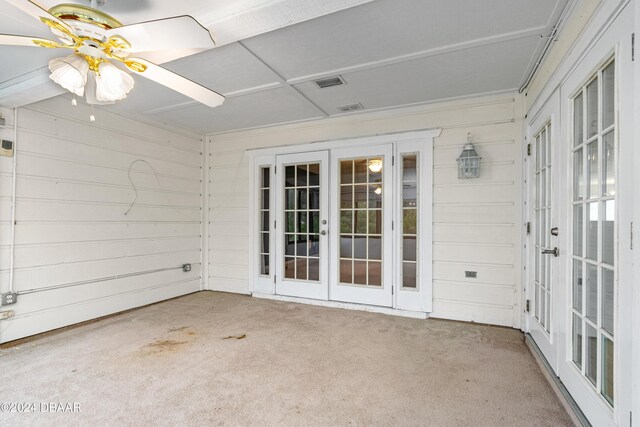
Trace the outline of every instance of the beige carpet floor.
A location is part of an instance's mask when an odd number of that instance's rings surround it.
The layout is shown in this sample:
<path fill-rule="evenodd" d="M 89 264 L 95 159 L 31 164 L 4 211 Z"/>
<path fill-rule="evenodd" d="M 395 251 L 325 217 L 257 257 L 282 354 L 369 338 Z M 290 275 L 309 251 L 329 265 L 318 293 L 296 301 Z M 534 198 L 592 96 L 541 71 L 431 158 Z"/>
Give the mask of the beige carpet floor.
<path fill-rule="evenodd" d="M 426 321 L 362 312 L 264 300 L 224 293 L 200 292 L 52 334 L 0 350 L 0 402 L 35 403 L 79 404 L 80 413 L 0 412 L 0 425 L 301 425 L 546 426 L 571 425 L 571 421 L 529 351 L 519 330 L 431 319 Z"/>

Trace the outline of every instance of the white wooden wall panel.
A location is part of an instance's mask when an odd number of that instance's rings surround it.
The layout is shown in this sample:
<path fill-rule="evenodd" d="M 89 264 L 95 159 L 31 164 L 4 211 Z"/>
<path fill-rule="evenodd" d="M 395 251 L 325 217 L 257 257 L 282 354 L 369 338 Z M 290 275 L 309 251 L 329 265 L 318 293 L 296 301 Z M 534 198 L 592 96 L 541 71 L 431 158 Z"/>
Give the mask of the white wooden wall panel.
<path fill-rule="evenodd" d="M 97 122 L 89 122 L 90 108 L 83 106 L 71 107 L 66 98 L 56 98 L 18 110 L 16 239 L 14 291 L 22 291 L 122 274 L 173 267 L 186 263 L 194 265 L 188 274 L 178 269 L 18 296 L 18 304 L 2 308 L 15 311 L 14 319 L 0 321 L 0 343 L 85 320 L 192 292 L 201 289 L 202 225 L 202 144 L 200 136 L 149 125 L 99 110 L 95 111 Z M 12 158 L 0 157 L 0 293 L 9 290 L 10 233 Z M 145 163 L 135 163 L 131 176 L 138 189 L 138 198 L 132 210 L 124 216 L 135 194 L 126 174 L 132 162 L 141 159 L 151 164 L 157 175 Z M 9 124 L 0 131 L 0 138 L 13 140 L 13 110 L 0 109 Z"/>
<path fill-rule="evenodd" d="M 520 327 L 521 262 L 519 248 L 519 206 L 520 153 L 522 129 L 521 102 L 518 94 L 447 102 L 384 113 L 372 113 L 293 125 L 214 135 L 209 136 L 209 165 L 210 172 L 209 195 L 209 289 L 248 293 L 248 239 L 248 187 L 249 171 L 246 150 L 260 148 L 432 128 L 443 128 L 441 136 L 434 141 L 434 243 L 433 247 L 434 307 L 433 317 L 482 322 L 516 327 Z M 457 179 L 456 161 L 466 140 L 466 132 L 471 132 L 482 159 L 482 171 L 479 180 L 462 181 Z M 477 279 L 464 278 L 467 270 L 479 272 Z"/>

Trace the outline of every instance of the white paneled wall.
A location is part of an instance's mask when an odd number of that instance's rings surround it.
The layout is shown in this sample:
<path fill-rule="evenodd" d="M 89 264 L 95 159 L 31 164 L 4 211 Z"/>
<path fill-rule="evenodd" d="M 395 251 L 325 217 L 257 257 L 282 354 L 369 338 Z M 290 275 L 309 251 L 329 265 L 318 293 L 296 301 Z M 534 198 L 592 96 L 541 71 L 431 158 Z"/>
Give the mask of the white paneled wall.
<path fill-rule="evenodd" d="M 18 304 L 5 307 L 16 312 L 13 319 L 0 321 L 0 341 L 6 341 L 199 290 L 201 286 L 201 181 L 202 145 L 200 136 L 170 131 L 97 110 L 97 122 L 87 120 L 91 111 L 85 106 L 72 107 L 67 98 L 55 98 L 18 110 L 15 274 L 14 291 L 23 291 L 118 275 L 162 269 L 192 262 L 193 268 L 189 274 L 177 269 L 18 296 Z M 11 157 L 0 157 L 0 293 L 9 290 L 10 229 L 12 161 Z M 13 139 L 13 110 L 1 109 L 8 123 L 0 132 L 2 139 Z M 137 200 L 129 213 L 124 215 L 136 194 L 128 178 L 128 169 L 137 159 L 149 162 L 136 162 L 131 169 L 131 177 L 138 190 Z"/>
<path fill-rule="evenodd" d="M 246 150 L 250 149 L 439 127 L 443 132 L 434 144 L 434 239 L 433 246 L 434 308 L 433 317 L 438 317 L 520 327 L 521 310 L 520 249 L 520 198 L 522 111 L 520 94 L 511 94 L 447 102 L 383 113 L 371 113 L 300 124 L 214 135 L 209 137 L 209 222 L 208 226 L 209 274 L 209 289 L 248 293 L 248 249 L 249 245 L 248 200 L 249 164 Z M 456 161 L 466 140 L 466 132 L 471 132 L 482 159 L 481 179 L 462 181 L 457 179 Z M 466 270 L 477 271 L 477 279 L 464 278 Z"/>

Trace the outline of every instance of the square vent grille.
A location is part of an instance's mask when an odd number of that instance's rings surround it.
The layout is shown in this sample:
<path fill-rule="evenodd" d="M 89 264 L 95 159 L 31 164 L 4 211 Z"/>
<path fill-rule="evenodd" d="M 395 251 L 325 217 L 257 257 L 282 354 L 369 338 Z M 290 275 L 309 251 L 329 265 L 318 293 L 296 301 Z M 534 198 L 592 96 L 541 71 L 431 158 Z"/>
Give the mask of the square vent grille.
<path fill-rule="evenodd" d="M 336 77 L 331 77 L 323 79 L 316 80 L 315 82 L 317 86 L 321 89 L 345 84 L 345 83 L 341 76 L 334 76 Z"/>
<path fill-rule="evenodd" d="M 337 108 L 342 112 L 350 112 L 354 111 L 363 110 L 365 109 L 361 102 L 356 104 L 344 105 Z"/>

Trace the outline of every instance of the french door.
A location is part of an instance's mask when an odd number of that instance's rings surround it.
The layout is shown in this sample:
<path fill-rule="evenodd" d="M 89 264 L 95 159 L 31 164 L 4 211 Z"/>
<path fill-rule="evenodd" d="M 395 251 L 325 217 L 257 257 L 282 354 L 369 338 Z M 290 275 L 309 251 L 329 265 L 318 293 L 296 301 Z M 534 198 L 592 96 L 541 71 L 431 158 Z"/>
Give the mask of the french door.
<path fill-rule="evenodd" d="M 328 300 L 328 237 L 329 233 L 328 212 L 328 151 L 321 151 L 277 156 L 276 163 L 276 219 L 274 224 L 276 240 L 276 280 L 275 287 L 276 293 L 283 295 Z"/>
<path fill-rule="evenodd" d="M 252 162 L 250 209 L 252 263 L 250 267 L 252 293 L 256 296 L 268 297 L 272 295 L 344 302 L 391 308 L 416 313 L 426 313 L 432 311 L 432 164 L 433 138 L 439 135 L 439 129 L 391 135 L 385 135 L 258 150 L 251 154 Z"/>
<path fill-rule="evenodd" d="M 393 145 L 385 144 L 372 147 L 347 148 L 332 150 L 332 204 L 331 223 L 335 224 L 331 238 L 332 263 L 331 268 L 330 293 L 333 300 L 383 306 L 392 306 L 393 270 L 392 208 L 394 195 L 392 168 Z"/>
<path fill-rule="evenodd" d="M 628 31 L 632 26 L 632 8 L 627 5 L 577 65 L 560 88 L 565 129 L 564 148 L 567 156 L 566 189 L 567 222 L 566 263 L 567 292 L 562 315 L 565 333 L 559 344 L 560 357 L 558 375 L 592 425 L 629 425 L 630 372 L 634 366 L 627 337 L 638 333 L 630 328 L 630 292 L 632 288 L 622 256 L 629 256 L 630 240 L 619 224 L 631 221 L 628 216 L 629 195 L 638 189 L 626 179 L 620 164 L 635 168 L 625 157 L 634 143 L 630 130 L 635 119 L 629 105 L 632 99 L 633 71 L 630 54 L 631 42 Z"/>

